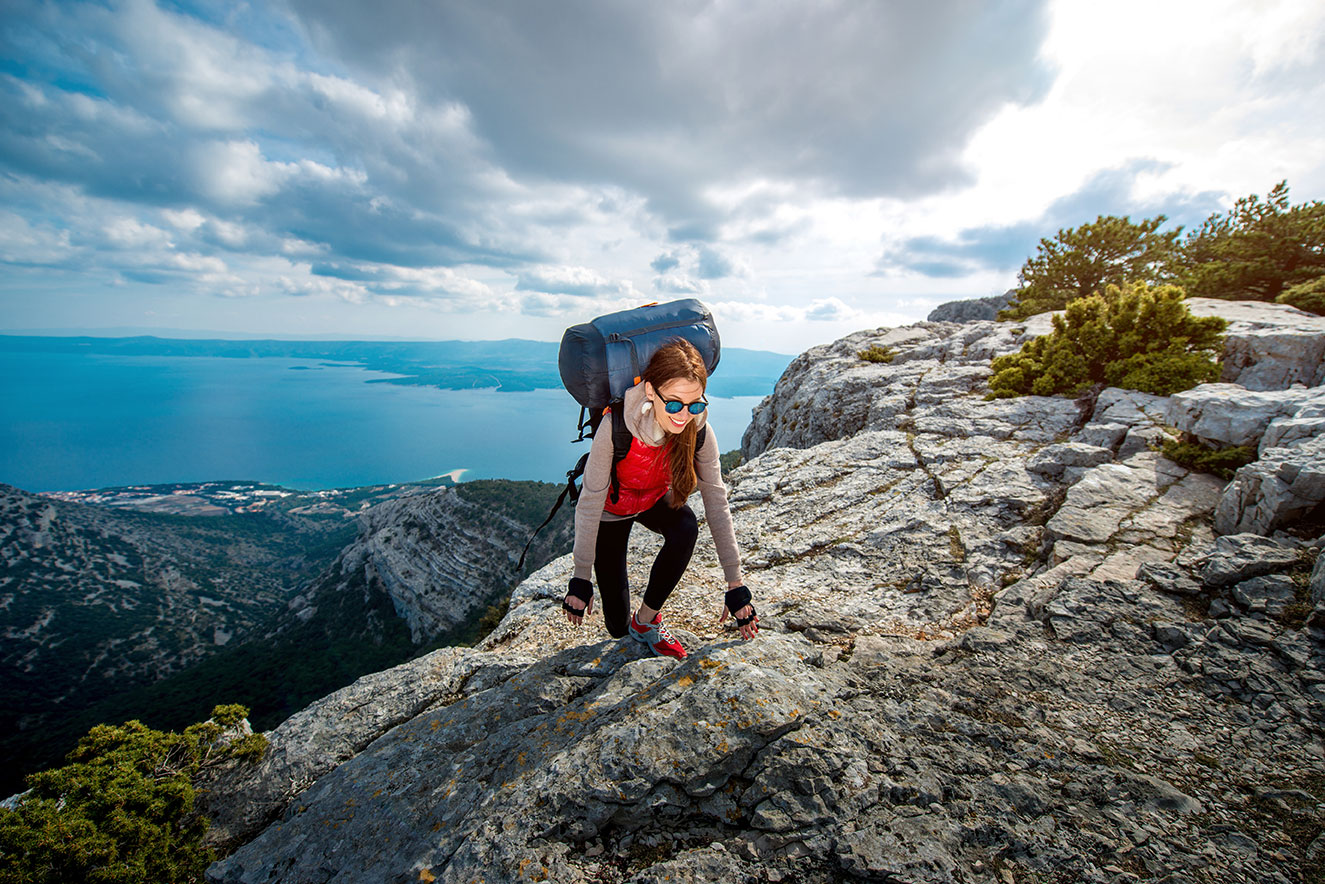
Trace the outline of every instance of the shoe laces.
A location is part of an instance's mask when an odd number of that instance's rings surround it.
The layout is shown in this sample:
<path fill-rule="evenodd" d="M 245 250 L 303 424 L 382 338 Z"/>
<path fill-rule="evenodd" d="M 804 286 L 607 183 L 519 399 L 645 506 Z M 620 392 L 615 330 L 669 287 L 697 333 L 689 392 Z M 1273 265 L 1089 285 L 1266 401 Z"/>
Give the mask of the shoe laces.
<path fill-rule="evenodd" d="M 657 627 L 660 636 L 669 643 L 675 642 L 675 640 L 665 624 L 659 621 Z"/>

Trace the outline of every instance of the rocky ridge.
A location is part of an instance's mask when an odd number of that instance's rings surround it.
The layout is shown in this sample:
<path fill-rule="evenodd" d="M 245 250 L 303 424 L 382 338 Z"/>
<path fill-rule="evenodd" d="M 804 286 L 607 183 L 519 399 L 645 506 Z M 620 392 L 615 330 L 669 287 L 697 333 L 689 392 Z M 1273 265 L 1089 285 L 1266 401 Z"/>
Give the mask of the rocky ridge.
<path fill-rule="evenodd" d="M 407 659 L 441 637 L 475 629 L 478 616 L 517 581 L 519 553 L 558 492 L 551 484 L 479 480 L 458 491 L 435 483 L 342 489 L 327 495 L 254 486 L 274 503 L 257 512 L 187 517 L 134 511 L 139 497 L 214 497 L 223 503 L 253 506 L 248 483 L 212 483 L 197 494 L 164 494 L 161 486 L 84 493 L 80 497 L 114 497 L 115 506 L 52 499 L 0 485 L 0 655 L 1 743 L 11 766 L 0 775 L 3 794 L 20 789 L 25 773 L 55 764 L 94 722 L 135 718 L 182 729 L 213 702 L 241 701 L 252 709 L 255 722 L 272 725 L 309 701 L 362 675 Z M 536 567 L 569 547 L 569 520 L 564 514 L 530 547 L 529 562 Z M 337 512 L 307 515 L 308 501 L 337 503 Z M 196 681 L 208 686 L 201 698 Z"/>
<path fill-rule="evenodd" d="M 645 656 L 637 645 L 609 640 L 597 618 L 575 631 L 558 615 L 570 557 L 556 560 L 520 584 L 504 622 L 476 649 L 447 649 L 356 684 L 293 717 L 270 735 L 275 751 L 263 765 L 217 782 L 219 841 L 245 844 L 208 872 L 212 882 L 319 881 L 1025 881 L 1312 881 L 1325 860 L 1325 579 L 1315 505 L 1294 516 L 1244 480 L 1269 453 L 1304 449 L 1311 467 L 1315 395 L 1280 403 L 1255 442 L 1281 420 L 1274 443 L 1229 483 L 1179 467 L 1153 450 L 1167 434 L 1238 423 L 1237 390 L 1197 388 L 1204 404 L 1109 389 L 1077 401 L 1038 398 L 984 401 L 989 359 L 1048 329 L 1047 316 L 1020 323 L 927 323 L 860 333 L 799 356 L 754 416 L 731 487 L 734 521 L 765 632 L 747 644 L 715 624 L 722 576 L 707 538 L 667 613 L 692 653 L 684 663 Z M 1264 305 L 1196 303 L 1231 316 L 1225 382 L 1264 393 L 1273 378 L 1320 386 L 1309 354 L 1325 340 L 1325 320 Z M 1230 496 L 1279 513 L 1293 533 L 1220 532 L 1216 516 Z M 642 586 L 653 540 L 640 536 L 633 579 Z M 856 354 L 875 345 L 894 352 L 891 363 L 869 363 Z M 1278 473 L 1301 511 L 1313 492 Z"/>
<path fill-rule="evenodd" d="M 264 522 L 264 530 L 241 530 L 233 521 L 171 519 L 58 501 L 0 484 L 0 623 L 3 627 L 3 666 L 11 685 L 30 680 L 45 706 L 75 703 L 80 694 L 99 695 L 133 682 L 155 679 L 194 663 L 264 624 L 289 601 L 297 585 L 313 577 L 327 562 L 307 552 L 343 530 L 339 523 L 289 518 Z"/>
<path fill-rule="evenodd" d="M 984 298 L 947 302 L 934 309 L 926 318 L 931 322 L 956 322 L 961 323 L 982 320 L 994 320 L 999 312 L 1010 305 L 1016 296 L 1016 290 L 1010 290 L 1005 293 Z"/>
<path fill-rule="evenodd" d="M 441 488 L 384 502 L 361 514 L 359 536 L 344 549 L 322 580 L 291 600 L 289 608 L 297 620 L 308 621 L 326 600 L 349 593 L 388 596 L 397 616 L 407 624 L 412 641 L 421 645 L 466 623 L 518 580 L 517 564 L 525 544 L 557 491 L 549 485 L 528 513 L 511 511 L 531 492 L 522 489 L 520 498 L 507 502 L 489 497 L 475 501 L 468 498 L 479 488 L 499 484 L 490 482 L 468 487 Z M 573 526 L 565 511 L 530 545 L 529 562 L 545 561 L 557 550 L 567 548 Z"/>

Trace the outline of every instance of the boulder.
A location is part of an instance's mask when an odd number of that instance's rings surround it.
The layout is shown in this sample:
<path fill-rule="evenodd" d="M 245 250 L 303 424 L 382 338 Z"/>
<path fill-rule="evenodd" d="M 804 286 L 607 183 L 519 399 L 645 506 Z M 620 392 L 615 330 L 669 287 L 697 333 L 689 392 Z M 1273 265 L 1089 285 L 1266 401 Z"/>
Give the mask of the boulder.
<path fill-rule="evenodd" d="M 944 303 L 932 310 L 926 319 L 930 322 L 945 322 L 964 323 L 976 321 L 991 321 L 996 319 L 999 312 L 1007 307 L 1015 299 L 1015 290 L 1010 290 L 1004 294 L 978 299 L 961 300 Z"/>
<path fill-rule="evenodd" d="M 1293 447 L 1312 438 L 1325 436 L 1325 389 L 1317 388 L 1310 391 L 1310 396 L 1291 417 L 1283 417 L 1274 419 L 1267 428 L 1261 440 L 1260 447 L 1262 451 L 1272 448 Z"/>
<path fill-rule="evenodd" d="M 1201 594 L 1202 590 L 1201 584 L 1190 576 L 1185 570 L 1172 563 L 1151 562 L 1140 566 L 1136 578 L 1149 583 L 1157 589 L 1172 594 L 1186 596 L 1196 596 Z"/>
<path fill-rule="evenodd" d="M 1286 605 L 1295 599 L 1296 586 L 1291 579 L 1280 574 L 1255 577 L 1235 584 L 1231 591 L 1232 598 L 1244 609 L 1254 612 L 1262 612 L 1275 616 L 1282 612 Z"/>
<path fill-rule="evenodd" d="M 1297 550 L 1275 540 L 1250 533 L 1242 533 L 1218 538 L 1213 547 L 1204 557 L 1199 566 L 1199 573 L 1204 584 L 1211 587 L 1224 587 L 1262 575 L 1285 571 L 1297 561 Z"/>
<path fill-rule="evenodd" d="M 1074 436 L 1077 442 L 1095 447 L 1102 447 L 1116 452 L 1128 432 L 1129 428 L 1126 424 L 1119 423 L 1090 421 Z"/>
<path fill-rule="evenodd" d="M 1091 423 L 1118 424 L 1128 427 L 1156 426 L 1164 423 L 1167 418 L 1168 398 L 1138 391 L 1110 387 L 1103 390 L 1095 400 Z"/>
<path fill-rule="evenodd" d="M 1256 446 L 1274 420 L 1295 415 L 1304 404 L 1321 393 L 1301 389 L 1262 391 L 1248 390 L 1237 384 L 1220 383 L 1201 385 L 1193 389 L 1177 393 L 1170 397 L 1167 421 L 1180 431 L 1191 434 L 1207 445 L 1215 448 L 1244 445 Z"/>
<path fill-rule="evenodd" d="M 1198 316 L 1220 316 L 1229 321 L 1223 359 L 1222 381 L 1236 383 L 1249 390 L 1262 391 L 1286 389 L 1296 383 L 1313 388 L 1325 384 L 1325 318 L 1285 305 L 1261 302 L 1234 302 L 1215 299 L 1191 298 L 1185 302 L 1192 314 Z"/>
<path fill-rule="evenodd" d="M 1260 459 L 1239 469 L 1226 488 L 1215 513 L 1215 530 L 1221 534 L 1253 533 L 1267 535 L 1306 515 L 1325 502 L 1325 435 L 1299 443 L 1294 448 L 1273 448 L 1263 452 Z"/>
<path fill-rule="evenodd" d="M 1056 479 L 1062 477 L 1067 468 L 1089 468 L 1110 462 L 1114 456 L 1109 448 L 1090 445 L 1078 442 L 1049 445 L 1037 452 L 1027 463 L 1027 469 L 1032 472 Z"/>

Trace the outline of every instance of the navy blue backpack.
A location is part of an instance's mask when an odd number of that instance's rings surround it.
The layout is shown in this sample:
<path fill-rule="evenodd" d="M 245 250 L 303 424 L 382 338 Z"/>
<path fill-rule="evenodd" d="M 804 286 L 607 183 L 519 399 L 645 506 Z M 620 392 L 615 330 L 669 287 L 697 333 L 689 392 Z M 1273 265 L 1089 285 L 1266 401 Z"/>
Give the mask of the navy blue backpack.
<path fill-rule="evenodd" d="M 669 342 L 682 337 L 697 348 L 710 375 L 717 369 L 722 345 L 710 310 L 697 299 L 685 299 L 661 304 L 652 304 L 602 316 L 565 330 L 558 355 L 559 370 L 565 388 L 581 406 L 576 443 L 593 437 L 607 413 L 612 415 L 613 455 L 611 496 L 614 502 L 620 494 L 615 467 L 629 452 L 631 436 L 623 418 L 623 398 L 626 390 L 640 382 L 642 373 L 655 352 Z M 534 537 L 549 523 L 569 495 L 574 506 L 581 494 L 576 482 L 583 475 L 589 455 L 585 453 L 567 474 L 567 484 L 544 523 L 534 532 Z M 518 570 L 522 570 L 532 536 L 519 561 Z M 697 438 L 697 448 L 703 445 L 704 429 Z"/>

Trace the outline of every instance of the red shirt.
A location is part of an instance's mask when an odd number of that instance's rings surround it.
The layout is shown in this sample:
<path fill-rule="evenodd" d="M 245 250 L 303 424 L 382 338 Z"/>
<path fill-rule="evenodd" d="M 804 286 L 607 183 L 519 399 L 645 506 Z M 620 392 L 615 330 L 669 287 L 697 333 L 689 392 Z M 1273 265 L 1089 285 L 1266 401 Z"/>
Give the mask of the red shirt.
<path fill-rule="evenodd" d="M 629 516 L 647 511 L 669 491 L 671 477 L 669 453 L 671 440 L 658 447 L 649 446 L 637 438 L 633 438 L 627 455 L 617 466 L 617 476 L 620 488 L 618 501 L 613 504 L 610 493 L 603 508 L 614 515 Z"/>

